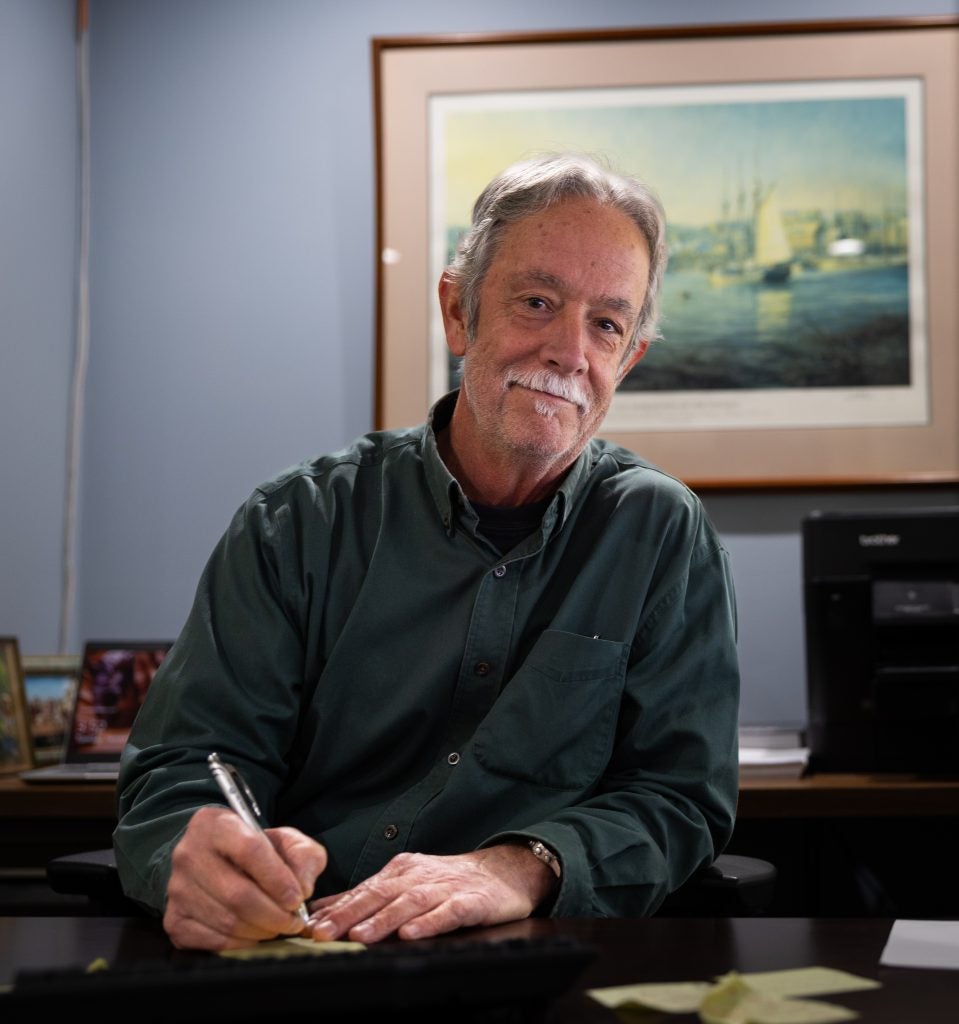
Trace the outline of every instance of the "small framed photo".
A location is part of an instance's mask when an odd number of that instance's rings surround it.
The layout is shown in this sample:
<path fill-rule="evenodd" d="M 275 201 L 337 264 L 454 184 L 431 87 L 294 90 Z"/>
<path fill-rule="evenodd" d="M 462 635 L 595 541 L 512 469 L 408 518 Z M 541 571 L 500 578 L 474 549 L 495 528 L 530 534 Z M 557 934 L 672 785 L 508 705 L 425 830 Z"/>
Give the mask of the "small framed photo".
<path fill-rule="evenodd" d="M 0 774 L 15 773 L 33 766 L 32 744 L 29 727 L 22 668 L 19 652 L 18 640 L 14 637 L 0 637 Z"/>
<path fill-rule="evenodd" d="M 63 753 L 70 724 L 80 669 L 80 655 L 23 655 L 21 659 L 34 763 L 39 766 L 60 762 Z"/>

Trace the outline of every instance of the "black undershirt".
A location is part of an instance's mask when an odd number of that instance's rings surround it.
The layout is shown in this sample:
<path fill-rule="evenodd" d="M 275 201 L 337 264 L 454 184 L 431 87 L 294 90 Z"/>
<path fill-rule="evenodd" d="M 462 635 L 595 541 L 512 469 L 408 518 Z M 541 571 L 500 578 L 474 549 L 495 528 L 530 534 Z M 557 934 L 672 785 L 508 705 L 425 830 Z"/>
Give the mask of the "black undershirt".
<path fill-rule="evenodd" d="M 479 531 L 496 546 L 500 553 L 504 554 L 513 548 L 538 528 L 551 499 L 547 499 L 515 507 L 502 507 L 483 505 L 476 502 L 470 502 L 479 519 Z"/>

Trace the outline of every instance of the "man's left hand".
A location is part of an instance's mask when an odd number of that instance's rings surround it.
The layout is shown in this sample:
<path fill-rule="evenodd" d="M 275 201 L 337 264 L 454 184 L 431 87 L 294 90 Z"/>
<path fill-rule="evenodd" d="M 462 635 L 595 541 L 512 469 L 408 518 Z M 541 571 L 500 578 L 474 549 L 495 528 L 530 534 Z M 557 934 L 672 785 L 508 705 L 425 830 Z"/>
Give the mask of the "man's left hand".
<path fill-rule="evenodd" d="M 311 932 L 315 939 L 325 941 L 347 937 L 354 942 L 373 943 L 395 933 L 402 939 L 424 938 L 469 926 L 487 926 L 525 918 L 560 884 L 550 869 L 535 857 L 526 846 L 506 844 L 452 856 L 440 856 L 404 852 L 397 855 L 384 868 L 349 891 L 312 901 L 309 910 L 316 923 Z"/>

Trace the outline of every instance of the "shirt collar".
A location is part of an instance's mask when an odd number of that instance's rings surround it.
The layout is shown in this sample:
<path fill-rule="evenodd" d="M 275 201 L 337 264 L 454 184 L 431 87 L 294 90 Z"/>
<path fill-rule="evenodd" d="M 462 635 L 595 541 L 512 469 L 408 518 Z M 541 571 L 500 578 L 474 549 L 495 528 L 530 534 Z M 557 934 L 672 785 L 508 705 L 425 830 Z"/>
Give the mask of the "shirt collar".
<path fill-rule="evenodd" d="M 427 483 L 443 522 L 444 527 L 451 535 L 455 528 L 455 516 L 460 515 L 475 521 L 476 517 L 459 484 L 449 471 L 439 454 L 436 438 L 437 433 L 449 424 L 459 391 L 455 389 L 442 397 L 431 407 L 423 433 L 423 457 Z M 543 517 L 543 535 L 547 538 L 564 524 L 579 492 L 585 487 L 595 462 L 594 446 L 590 441 L 571 466 Z"/>
<path fill-rule="evenodd" d="M 428 486 L 448 534 L 454 533 L 454 509 L 458 510 L 468 506 L 464 495 L 458 483 L 449 471 L 439 453 L 436 436 L 450 421 L 458 392 L 452 391 L 440 398 L 431 408 L 424 428 L 422 445 L 425 474 Z"/>

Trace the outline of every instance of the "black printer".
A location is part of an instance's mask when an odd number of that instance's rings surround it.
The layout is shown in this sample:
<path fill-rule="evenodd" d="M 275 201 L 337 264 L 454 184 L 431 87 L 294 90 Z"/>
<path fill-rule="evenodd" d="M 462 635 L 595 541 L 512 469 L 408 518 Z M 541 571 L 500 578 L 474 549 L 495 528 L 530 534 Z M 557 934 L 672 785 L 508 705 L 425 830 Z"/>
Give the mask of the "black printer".
<path fill-rule="evenodd" d="M 928 775 L 959 775 L 959 507 L 947 506 L 886 511 L 812 512 L 802 520 L 803 578 L 807 679 L 809 767 L 813 771 L 883 772 Z"/>

